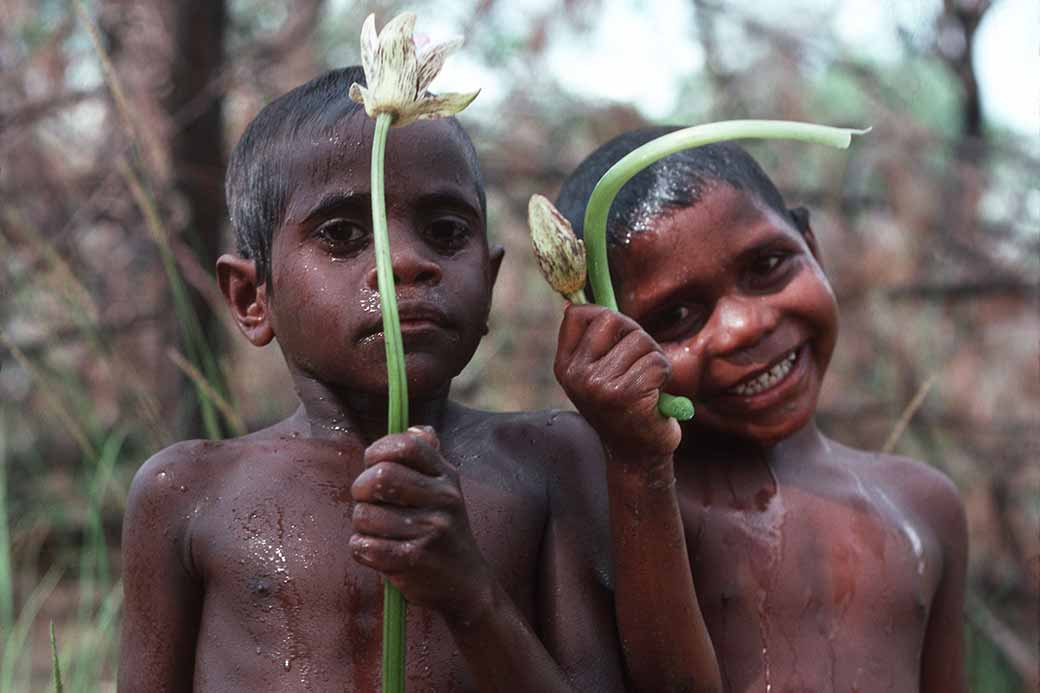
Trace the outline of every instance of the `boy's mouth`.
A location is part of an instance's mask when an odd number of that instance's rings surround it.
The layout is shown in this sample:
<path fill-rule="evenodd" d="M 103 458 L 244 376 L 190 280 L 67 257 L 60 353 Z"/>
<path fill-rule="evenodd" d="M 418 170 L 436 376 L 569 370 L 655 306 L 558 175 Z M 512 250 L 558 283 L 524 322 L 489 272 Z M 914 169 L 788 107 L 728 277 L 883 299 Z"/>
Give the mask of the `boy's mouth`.
<path fill-rule="evenodd" d="M 402 333 L 413 332 L 451 327 L 450 321 L 446 313 L 434 304 L 426 302 L 403 302 L 398 303 L 398 316 Z M 362 338 L 382 333 L 383 329 L 382 315 L 378 315 L 363 331 Z"/>
<path fill-rule="evenodd" d="M 744 378 L 736 385 L 726 390 L 724 394 L 745 397 L 757 395 L 774 388 L 784 381 L 791 372 L 802 350 L 800 346 L 784 354 L 769 366 Z"/>

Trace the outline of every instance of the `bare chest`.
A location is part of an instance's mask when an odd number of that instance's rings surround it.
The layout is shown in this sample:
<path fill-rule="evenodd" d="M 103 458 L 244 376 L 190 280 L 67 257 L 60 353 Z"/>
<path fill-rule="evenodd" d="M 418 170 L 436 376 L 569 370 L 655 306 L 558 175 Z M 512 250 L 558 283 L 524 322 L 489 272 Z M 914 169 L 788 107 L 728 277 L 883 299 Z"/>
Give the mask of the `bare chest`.
<path fill-rule="evenodd" d="M 265 681 L 278 690 L 326 690 L 329 681 L 354 681 L 354 690 L 377 690 L 382 620 L 383 583 L 379 574 L 354 562 L 349 549 L 354 505 L 350 491 L 353 475 L 303 468 L 264 475 L 250 472 L 224 486 L 235 490 L 199 504 L 191 524 L 192 558 L 204 584 L 205 595 L 197 658 L 197 672 L 217 682 L 241 676 L 243 689 L 258 690 L 256 681 Z M 543 522 L 540 498 L 516 488 L 503 489 L 491 479 L 462 478 L 471 529 L 479 549 L 520 608 L 530 616 L 533 606 L 533 575 Z M 418 678 L 440 690 L 466 690 L 466 677 L 449 632 L 438 614 L 413 607 L 408 620 L 409 660 Z"/>
<path fill-rule="evenodd" d="M 929 606 L 941 568 L 939 551 L 933 538 L 912 518 L 882 496 L 855 491 L 825 496 L 782 487 L 777 493 L 749 507 L 709 506 L 685 501 L 683 511 L 692 568 L 701 606 L 732 690 L 914 690 Z"/>

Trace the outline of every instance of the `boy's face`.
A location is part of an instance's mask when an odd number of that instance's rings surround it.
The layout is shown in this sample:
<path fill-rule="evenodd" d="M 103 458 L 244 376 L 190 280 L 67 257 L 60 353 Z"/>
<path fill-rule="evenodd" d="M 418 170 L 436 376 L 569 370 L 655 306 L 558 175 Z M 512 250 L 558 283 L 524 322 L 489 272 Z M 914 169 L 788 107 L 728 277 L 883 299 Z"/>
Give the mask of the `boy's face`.
<path fill-rule="evenodd" d="M 822 379 L 834 349 L 837 332 L 837 309 L 833 293 L 816 256 L 816 245 L 810 231 L 803 235 L 755 196 L 720 183 L 693 206 L 672 211 L 655 220 L 652 229 L 633 235 L 628 246 L 610 251 L 620 309 L 638 321 L 663 348 L 673 367 L 668 391 L 693 398 L 697 413 L 691 425 L 773 444 L 802 428 L 814 414 Z"/>
<path fill-rule="evenodd" d="M 331 386 L 362 394 L 385 396 L 387 379 L 384 340 L 375 266 L 370 190 L 370 163 L 373 126 L 362 111 L 344 120 L 332 136 L 302 137 L 287 165 L 289 184 L 285 220 L 272 241 L 272 290 L 269 296 L 271 325 L 290 367 Z M 458 131 L 445 121 L 426 121 L 390 130 L 386 152 L 384 173 L 388 228 L 410 393 L 417 397 L 439 395 L 469 360 L 486 330 L 492 288 L 501 254 L 500 248 L 490 254 L 477 190 L 478 176 L 467 161 Z"/>

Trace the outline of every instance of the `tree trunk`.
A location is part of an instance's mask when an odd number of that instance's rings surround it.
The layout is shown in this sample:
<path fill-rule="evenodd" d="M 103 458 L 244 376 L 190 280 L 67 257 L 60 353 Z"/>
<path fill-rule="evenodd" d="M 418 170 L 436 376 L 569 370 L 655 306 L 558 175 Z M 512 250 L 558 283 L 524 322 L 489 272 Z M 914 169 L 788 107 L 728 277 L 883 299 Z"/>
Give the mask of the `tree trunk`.
<path fill-rule="evenodd" d="M 225 86 L 223 82 L 227 20 L 227 0 L 166 0 L 161 8 L 171 30 L 171 62 L 169 68 L 169 90 L 162 103 L 169 125 L 169 164 L 173 187 L 184 206 L 183 224 L 179 236 L 190 248 L 200 266 L 210 274 L 221 249 L 226 214 L 223 181 L 226 164 L 223 109 Z M 222 350 L 222 327 L 214 306 L 199 292 L 189 287 L 192 305 L 199 320 L 209 352 L 216 357 Z M 181 406 L 180 429 L 194 438 L 205 433 L 197 396 L 187 396 L 194 388 L 186 381 Z M 221 392 L 228 390 L 221 377 L 213 385 Z M 200 371 L 205 371 L 202 364 L 196 363 Z"/>

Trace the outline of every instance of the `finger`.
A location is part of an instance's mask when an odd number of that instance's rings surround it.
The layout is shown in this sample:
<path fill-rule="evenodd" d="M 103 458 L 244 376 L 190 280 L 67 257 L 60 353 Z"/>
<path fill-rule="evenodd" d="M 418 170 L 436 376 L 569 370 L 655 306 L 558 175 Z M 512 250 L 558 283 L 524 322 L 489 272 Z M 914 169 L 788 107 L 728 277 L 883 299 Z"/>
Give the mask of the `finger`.
<path fill-rule="evenodd" d="M 612 311 L 607 311 L 596 317 L 588 326 L 583 337 L 573 354 L 573 360 L 577 363 L 594 363 L 608 353 L 625 336 L 631 332 L 639 329 L 638 325 L 627 317 Z"/>
<path fill-rule="evenodd" d="M 352 496 L 357 503 L 380 503 L 403 507 L 424 508 L 448 508 L 457 506 L 461 501 L 461 490 L 454 479 L 443 476 L 431 476 L 396 462 L 383 461 L 363 471 L 355 480 L 351 487 Z"/>
<path fill-rule="evenodd" d="M 440 451 L 440 442 L 433 427 L 431 426 L 423 425 L 421 426 L 412 426 L 408 428 L 406 432 L 414 437 L 418 438 L 437 451 Z"/>
<path fill-rule="evenodd" d="M 375 441 L 364 452 L 364 463 L 366 467 L 371 467 L 383 462 L 394 462 L 431 476 L 441 476 L 450 473 L 454 468 L 443 459 L 437 448 L 427 442 L 433 434 L 408 432 L 388 435 Z"/>
<path fill-rule="evenodd" d="M 412 540 L 397 541 L 398 540 L 354 534 L 349 540 L 349 547 L 354 558 L 358 563 L 374 569 L 386 575 L 393 575 L 402 573 L 413 567 L 417 563 L 419 549 L 416 541 Z"/>
<path fill-rule="evenodd" d="M 420 509 L 369 503 L 356 503 L 352 517 L 352 525 L 355 533 L 363 536 L 399 540 L 409 540 L 447 529 L 451 523 L 451 515 L 443 510 L 429 510 L 425 508 Z"/>
<path fill-rule="evenodd" d="M 671 366 L 665 355 L 660 351 L 656 350 L 645 354 L 632 365 L 618 380 L 617 386 L 619 390 L 632 393 L 643 393 L 652 400 L 652 404 L 655 408 L 660 391 L 668 380 L 671 372 Z"/>
<path fill-rule="evenodd" d="M 642 358 L 651 353 L 663 353 L 657 342 L 640 328 L 627 333 L 610 351 L 592 365 L 596 372 L 606 379 L 613 380 L 618 378 L 629 372 Z"/>
<path fill-rule="evenodd" d="M 574 352 L 582 338 L 589 324 L 600 315 L 609 310 L 604 307 L 592 304 L 583 305 L 569 305 L 565 311 L 558 336 L 557 351 L 557 362 L 571 362 Z"/>

